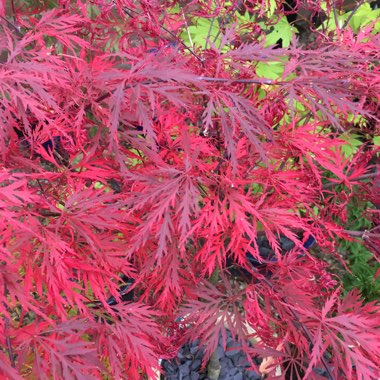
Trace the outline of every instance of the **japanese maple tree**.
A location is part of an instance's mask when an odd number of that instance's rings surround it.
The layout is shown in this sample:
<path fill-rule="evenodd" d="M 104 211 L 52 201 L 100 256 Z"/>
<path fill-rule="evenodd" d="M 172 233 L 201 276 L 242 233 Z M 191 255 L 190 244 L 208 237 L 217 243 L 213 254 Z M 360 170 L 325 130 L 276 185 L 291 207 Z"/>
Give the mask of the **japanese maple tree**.
<path fill-rule="evenodd" d="M 346 14 L 341 1 L 299 1 L 289 9 L 280 1 L 240 1 L 78 0 L 34 1 L 0 0 L 0 330 L 0 375 L 7 379 L 133 379 L 156 378 L 160 359 L 173 357 L 184 341 L 199 339 L 205 346 L 205 364 L 215 350 L 220 335 L 225 339 L 228 328 L 251 358 L 266 359 L 258 370 L 271 378 L 308 379 L 326 378 L 333 379 L 377 379 L 380 375 L 379 303 L 365 303 L 356 290 L 346 294 L 325 260 L 308 248 L 314 240 L 322 256 L 340 259 L 336 239 L 359 240 L 380 260 L 379 176 L 376 172 L 378 121 L 380 43 L 376 19 L 358 25 L 355 15 L 362 3 Z M 351 230 L 347 225 L 347 206 L 352 199 L 368 202 L 367 216 L 373 225 L 366 230 Z M 323 20 L 311 26 L 310 38 L 300 42 L 285 16 L 303 14 Z M 347 153 L 351 131 L 359 131 L 365 142 Z M 265 237 L 274 256 L 262 257 L 257 242 Z M 290 250 L 282 250 L 281 238 L 291 243 Z"/>

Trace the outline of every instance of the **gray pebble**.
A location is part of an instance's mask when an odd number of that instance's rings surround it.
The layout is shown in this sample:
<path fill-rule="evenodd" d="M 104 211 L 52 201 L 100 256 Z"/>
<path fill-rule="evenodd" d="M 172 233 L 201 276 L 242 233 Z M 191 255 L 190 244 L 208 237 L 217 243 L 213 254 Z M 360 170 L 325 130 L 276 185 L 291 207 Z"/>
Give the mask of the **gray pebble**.
<path fill-rule="evenodd" d="M 201 360 L 199 359 L 195 359 L 191 364 L 190 369 L 193 371 L 198 370 L 200 368 L 201 364 Z"/>
<path fill-rule="evenodd" d="M 245 371 L 245 378 L 248 380 L 260 380 L 261 378 L 261 376 L 254 371 Z"/>
<path fill-rule="evenodd" d="M 224 350 L 222 346 L 223 345 L 219 345 L 217 349 L 218 358 L 221 359 L 223 356 L 224 358 Z"/>
<path fill-rule="evenodd" d="M 227 357 L 231 358 L 240 354 L 241 353 L 237 350 L 239 349 L 230 349 L 226 351 L 225 354 Z"/>
<path fill-rule="evenodd" d="M 240 373 L 239 369 L 235 367 L 231 367 L 230 374 L 229 372 L 230 377 L 234 377 L 236 374 Z"/>
<path fill-rule="evenodd" d="M 195 354 L 195 358 L 197 359 L 201 359 L 202 360 L 204 355 L 204 351 L 202 349 L 198 350 Z"/>
<path fill-rule="evenodd" d="M 290 251 L 296 245 L 289 239 L 285 238 L 281 238 L 281 248 L 286 251 Z"/>
<path fill-rule="evenodd" d="M 185 350 L 180 350 L 177 355 L 177 356 L 179 359 L 183 359 L 185 356 Z"/>
<path fill-rule="evenodd" d="M 165 363 L 164 367 L 167 372 L 170 373 L 176 373 L 177 371 L 177 366 L 176 366 L 169 362 L 165 362 Z"/>
<path fill-rule="evenodd" d="M 241 357 L 241 352 L 239 351 L 238 350 L 237 354 L 231 357 L 232 362 L 235 367 L 238 367 L 239 366 L 239 362 Z"/>
<path fill-rule="evenodd" d="M 221 374 L 224 374 L 229 373 L 229 369 L 227 363 L 228 362 L 225 362 L 221 363 Z"/>
<path fill-rule="evenodd" d="M 259 251 L 262 258 L 267 260 L 274 255 L 274 251 L 272 249 L 264 247 L 260 247 Z"/>
<path fill-rule="evenodd" d="M 204 355 L 204 348 L 199 346 L 199 340 L 198 342 L 188 343 L 183 346 L 178 354 L 177 358 L 169 361 L 164 360 L 162 364 L 163 369 L 166 371 L 165 380 L 208 380 L 207 375 L 207 371 L 200 371 L 201 366 Z M 226 338 L 226 352 L 224 349 L 222 339 L 220 336 L 217 351 L 221 366 L 221 370 L 219 380 L 258 380 L 262 378 L 253 370 L 248 371 L 244 369 L 251 367 L 245 353 L 241 349 L 241 344 L 235 341 L 229 331 L 227 331 Z"/>
<path fill-rule="evenodd" d="M 236 366 L 245 367 L 249 367 L 250 365 L 247 358 L 245 354 L 242 354 L 242 352 L 239 353 L 241 354 L 237 356 L 232 358 L 233 361 Z"/>
<path fill-rule="evenodd" d="M 224 372 L 222 370 L 219 376 L 219 380 L 229 380 L 230 378 L 229 374 L 228 372 Z"/>
<path fill-rule="evenodd" d="M 188 375 L 190 372 L 190 366 L 191 362 L 189 361 L 190 362 L 185 362 L 185 363 L 180 365 L 179 368 L 179 369 L 183 376 L 184 375 Z"/>
<path fill-rule="evenodd" d="M 192 373 L 191 371 L 190 378 L 192 380 L 199 380 L 200 376 L 199 373 L 193 371 Z"/>

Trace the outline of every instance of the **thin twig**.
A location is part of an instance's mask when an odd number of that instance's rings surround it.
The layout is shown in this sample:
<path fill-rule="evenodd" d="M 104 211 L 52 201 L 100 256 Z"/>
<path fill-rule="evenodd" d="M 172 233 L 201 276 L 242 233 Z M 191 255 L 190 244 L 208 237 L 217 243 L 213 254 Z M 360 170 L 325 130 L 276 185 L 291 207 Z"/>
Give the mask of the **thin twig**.
<path fill-rule="evenodd" d="M 211 32 L 215 19 L 215 17 L 213 17 L 211 21 L 209 29 L 206 37 L 206 41 L 204 49 L 207 50 L 208 45 L 211 34 Z"/>
<path fill-rule="evenodd" d="M 129 84 L 124 87 L 124 90 L 133 88 L 134 87 L 137 85 L 150 85 L 160 83 L 166 83 L 165 81 L 161 80 L 157 80 L 156 82 L 150 81 L 136 82 L 138 83 Z M 99 96 L 99 97 L 94 100 L 94 103 L 99 103 L 107 99 L 114 94 L 115 90 L 113 90 L 111 91 Z M 84 107 L 84 111 L 87 112 L 91 110 L 92 104 L 90 104 L 92 103 L 88 104 Z"/>
<path fill-rule="evenodd" d="M 48 210 L 39 210 L 39 215 L 43 216 L 44 217 L 58 217 L 62 216 L 62 213 L 52 211 Z"/>
<path fill-rule="evenodd" d="M 213 173 L 221 174 L 219 172 L 221 167 L 224 161 L 225 162 L 226 160 L 228 155 L 225 153 L 223 157 L 218 159 L 218 163 L 215 169 L 212 170 Z"/>
<path fill-rule="evenodd" d="M 272 85 L 284 85 L 288 83 L 289 82 L 279 82 L 269 79 L 265 78 L 251 79 L 243 79 L 235 78 L 237 79 L 229 78 L 209 77 L 205 77 L 201 76 L 196 78 L 198 79 L 198 80 L 210 82 L 229 83 L 240 83 L 251 84 Z"/>
<path fill-rule="evenodd" d="M 128 8 L 124 7 L 123 11 L 131 18 L 134 18 L 134 15 L 130 12 L 137 12 L 133 10 L 129 10 Z"/>
<path fill-rule="evenodd" d="M 217 349 L 217 347 L 211 355 L 207 369 L 208 378 L 211 380 L 218 380 L 220 374 L 221 366 Z M 211 284 L 215 285 L 218 283 L 219 279 L 220 271 L 218 267 L 219 266 L 216 266 L 209 280 Z"/>
<path fill-rule="evenodd" d="M 376 173 L 371 173 L 365 174 L 361 176 L 352 178 L 352 181 L 361 180 L 369 179 L 371 178 L 375 178 L 380 175 L 378 174 L 380 173 L 378 173 L 374 172 Z"/>
<path fill-rule="evenodd" d="M 15 368 L 15 360 L 14 356 L 11 342 L 10 338 L 8 334 L 9 324 L 9 320 L 10 319 L 5 316 L 3 316 L 4 322 L 5 322 L 4 327 L 4 334 L 5 334 L 7 350 L 8 354 L 11 364 L 12 368 Z M 6 284 L 4 286 L 4 296 L 7 296 L 8 292 L 8 288 Z M 3 302 L 4 305 L 9 313 L 9 309 L 8 304 L 7 306 L 5 302 Z"/>
<path fill-rule="evenodd" d="M 5 18 L 6 17 L 0 16 L 1 19 L 5 21 L 9 28 L 15 33 L 18 38 L 23 38 L 24 36 L 15 25 Z"/>
<path fill-rule="evenodd" d="M 223 27 L 230 22 L 237 8 L 235 3 L 229 10 L 228 13 L 223 16 L 219 18 L 219 25 L 220 23 L 219 29 L 215 37 L 214 38 L 213 43 L 215 44 L 218 38 L 222 32 L 221 31 L 222 27 Z"/>
<path fill-rule="evenodd" d="M 12 16 L 13 20 L 16 20 L 16 11 L 15 7 L 14 0 L 11 0 L 11 2 Z"/>
<path fill-rule="evenodd" d="M 374 233 L 369 231 L 371 230 L 358 231 L 348 230 L 344 230 L 344 234 L 345 233 L 351 236 L 360 238 L 364 240 L 367 240 L 371 238 L 376 239 L 380 239 L 380 233 Z"/>
<path fill-rule="evenodd" d="M 295 310 L 290 307 L 289 306 L 289 310 L 298 323 L 301 327 L 308 340 L 311 345 L 313 345 L 313 338 L 310 332 L 306 326 L 301 321 L 300 323 L 300 318 L 298 314 Z M 326 361 L 323 354 L 322 353 L 321 360 L 321 361 L 327 373 L 330 380 L 334 380 L 334 378 L 330 368 L 326 362 Z M 282 299 L 287 303 L 285 297 Z"/>
<path fill-rule="evenodd" d="M 350 180 L 355 181 L 360 181 L 373 178 L 375 178 L 379 175 L 376 173 L 370 173 L 354 178 L 350 178 Z M 341 185 L 343 183 L 335 182 L 330 182 L 323 185 L 322 188 L 324 190 L 328 189 L 337 185 Z"/>
<path fill-rule="evenodd" d="M 7 331 L 8 331 L 9 325 L 9 319 L 6 317 L 4 317 L 5 324 L 4 329 L 6 340 L 7 349 L 9 358 L 11 363 L 11 367 L 14 368 L 16 367 L 15 362 L 11 341 Z"/>
<path fill-rule="evenodd" d="M 201 58 L 189 47 L 178 37 L 172 32 L 164 26 L 165 25 L 160 24 L 161 29 L 162 29 L 169 34 L 187 50 L 199 61 L 203 64 L 204 64 L 204 60 Z M 124 11 L 129 17 L 134 18 L 134 17 L 139 15 L 139 13 L 137 11 L 124 7 Z M 133 14 L 134 12 L 135 16 Z"/>
<path fill-rule="evenodd" d="M 185 22 L 187 34 L 188 34 L 189 41 L 191 45 L 192 50 L 194 50 L 194 44 L 192 40 L 191 34 L 189 30 L 187 20 L 185 15 L 183 9 L 181 9 L 182 11 L 182 15 Z"/>
<path fill-rule="evenodd" d="M 352 11 L 349 16 L 346 20 L 341 29 L 342 30 L 344 30 L 347 26 L 349 23 L 351 19 L 357 11 L 359 8 L 364 2 L 364 0 L 361 0 L 355 7 Z"/>
<path fill-rule="evenodd" d="M 272 80 L 264 78 L 260 79 L 237 79 L 205 77 L 196 77 L 196 79 L 200 81 L 220 83 L 242 83 L 247 84 L 270 85 L 284 85 L 288 82 L 276 82 Z M 132 88 L 136 85 L 151 85 L 159 83 L 168 83 L 162 80 L 157 80 L 156 82 L 150 81 L 140 82 L 133 84 L 126 85 L 124 89 Z M 94 103 L 99 103 L 113 95 L 114 90 L 99 96 L 99 97 L 94 100 Z M 84 107 L 84 111 L 87 112 L 91 110 L 92 104 L 88 104 Z"/>
<path fill-rule="evenodd" d="M 203 59 L 200 57 L 189 47 L 179 38 L 172 32 L 168 29 L 165 26 L 161 25 L 161 28 L 168 33 L 174 38 L 187 50 L 199 61 L 204 65 L 204 59 Z"/>
<path fill-rule="evenodd" d="M 113 92 L 109 92 L 99 96 L 96 100 L 95 98 L 95 103 L 99 103 L 108 98 L 113 94 Z M 87 112 L 91 110 L 92 104 L 90 104 L 92 103 L 88 104 L 84 107 L 84 111 Z"/>
<path fill-rule="evenodd" d="M 335 23 L 337 29 L 340 29 L 339 24 L 337 13 L 336 4 L 336 0 L 333 0 L 333 11 Z"/>

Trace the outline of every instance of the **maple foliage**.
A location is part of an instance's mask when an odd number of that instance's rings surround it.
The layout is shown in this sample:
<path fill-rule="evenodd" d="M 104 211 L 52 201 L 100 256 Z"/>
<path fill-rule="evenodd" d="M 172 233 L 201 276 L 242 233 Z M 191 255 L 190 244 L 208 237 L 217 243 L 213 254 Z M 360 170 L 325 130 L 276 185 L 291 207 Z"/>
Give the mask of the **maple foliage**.
<path fill-rule="evenodd" d="M 302 46 L 295 37 L 288 46 L 267 45 L 264 24 L 269 25 L 268 12 L 285 17 L 284 4 L 261 1 L 234 2 L 94 0 L 94 1 L 0 1 L 0 331 L 0 375 L 7 379 L 134 379 L 155 378 L 160 359 L 173 357 L 184 341 L 199 339 L 205 346 L 205 363 L 216 348 L 220 333 L 225 341 L 227 327 L 251 358 L 270 359 L 265 372 L 270 378 L 319 379 L 318 368 L 326 371 L 328 379 L 377 379 L 380 375 L 380 311 L 377 303 L 364 303 L 357 291 L 345 294 L 325 261 L 308 250 L 307 241 L 316 239 L 319 251 L 339 259 L 336 238 L 361 239 L 379 261 L 378 176 L 372 174 L 378 148 L 369 141 L 347 156 L 345 134 L 355 127 L 371 138 L 379 135 L 378 103 L 380 94 L 378 36 L 374 22 L 356 31 L 347 24 L 333 32 L 319 31 L 312 42 Z M 347 205 L 353 198 L 372 202 L 373 229 L 353 232 L 347 226 Z M 204 46 L 186 42 L 192 28 L 202 21 L 210 25 Z M 275 256 L 270 259 L 260 256 L 258 240 L 265 237 Z M 262 67 L 282 67 L 276 79 L 262 76 Z M 304 1 L 303 7 L 311 12 L 323 11 L 315 2 Z M 293 247 L 284 253 L 279 241 L 281 236 L 289 240 Z M 251 265 L 253 261 L 267 266 L 266 273 Z M 326 1 L 327 10 L 337 10 L 335 2 Z M 217 35 L 211 34 L 214 23 L 220 25 Z"/>

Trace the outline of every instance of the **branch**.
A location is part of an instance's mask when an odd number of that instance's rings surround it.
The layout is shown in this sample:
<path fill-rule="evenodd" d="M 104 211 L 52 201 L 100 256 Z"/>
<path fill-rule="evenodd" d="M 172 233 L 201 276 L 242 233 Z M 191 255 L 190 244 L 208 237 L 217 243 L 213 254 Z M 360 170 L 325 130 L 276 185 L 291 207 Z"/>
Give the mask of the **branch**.
<path fill-rule="evenodd" d="M 4 20 L 7 25 L 17 37 L 21 39 L 22 38 L 24 37 L 24 34 L 20 32 L 20 30 L 12 23 L 4 17 L 2 16 L 0 16 L 1 19 Z"/>
<path fill-rule="evenodd" d="M 377 178 L 375 177 L 379 174 L 375 173 L 369 173 L 355 178 L 351 178 L 352 181 L 360 181 L 372 178 Z M 340 185 L 343 183 L 332 182 L 330 182 L 323 185 L 322 188 L 324 190 L 328 189 L 336 185 Z"/>
<path fill-rule="evenodd" d="M 94 100 L 95 103 L 99 103 L 113 95 L 113 93 L 116 91 L 114 90 L 109 92 L 108 92 L 100 96 Z M 156 82 L 146 81 L 134 84 L 125 85 L 124 90 L 127 89 L 131 88 L 138 84 L 143 84 L 143 85 L 159 83 L 165 81 L 161 81 L 159 80 Z M 84 111 L 87 112 L 91 110 L 92 104 L 90 104 L 92 103 L 88 104 L 84 107 Z"/>
<path fill-rule="evenodd" d="M 161 29 L 162 29 L 169 34 L 187 50 L 199 61 L 204 65 L 204 59 L 201 58 L 189 47 L 178 37 L 172 32 L 164 26 L 165 25 L 160 24 Z M 137 11 L 130 9 L 125 7 L 123 10 L 129 17 L 133 18 L 140 15 Z M 133 13 L 135 13 L 135 17 L 133 14 Z"/>
<path fill-rule="evenodd" d="M 217 348 L 216 348 L 214 352 L 212 354 L 209 360 L 209 363 L 207 367 L 207 374 L 209 379 L 212 380 L 218 380 L 219 378 L 220 373 L 221 369 L 221 365 L 219 359 Z M 215 285 L 218 283 L 219 279 L 220 271 L 218 267 L 215 267 L 214 271 L 211 276 L 209 280 L 211 284 Z"/>
<path fill-rule="evenodd" d="M 204 59 L 201 58 L 189 47 L 181 40 L 172 32 L 162 25 L 161 24 L 161 28 L 168 33 L 174 38 L 187 50 L 200 62 L 204 65 Z"/>
<path fill-rule="evenodd" d="M 357 11 L 362 4 L 363 4 L 364 0 L 360 0 L 362 1 L 359 1 L 343 25 L 341 29 L 342 30 L 344 30 L 347 26 L 349 23 L 351 19 Z"/>
<path fill-rule="evenodd" d="M 42 209 L 38 211 L 39 215 L 46 218 L 47 217 L 58 217 L 62 216 L 62 213 L 51 211 L 46 209 Z"/>
<path fill-rule="evenodd" d="M 344 234 L 345 233 L 351 236 L 360 238 L 364 240 L 368 240 L 371 238 L 376 239 L 380 239 L 380 233 L 374 233 L 369 231 L 371 230 L 358 231 L 348 230 L 344 230 Z"/>
<path fill-rule="evenodd" d="M 334 0 L 333 3 L 333 11 L 335 24 L 337 29 L 340 29 L 339 24 L 337 13 L 336 5 L 336 1 Z"/>
<path fill-rule="evenodd" d="M 200 81 L 220 83 L 230 83 L 228 84 L 236 83 L 255 84 L 264 85 L 262 84 L 269 85 L 283 85 L 288 82 L 276 82 L 272 80 L 264 78 L 260 79 L 236 79 L 212 77 L 204 77 L 200 76 L 195 78 Z M 174 82 L 169 82 L 162 80 L 158 80 L 155 82 L 151 81 L 139 82 L 140 83 L 126 85 L 124 88 L 125 89 L 131 88 L 138 84 L 149 85 L 160 83 L 172 83 Z M 95 103 L 99 103 L 113 95 L 114 90 L 104 94 L 100 96 L 94 100 Z M 88 104 L 84 107 L 84 111 L 87 112 L 91 110 L 92 104 Z"/>
<path fill-rule="evenodd" d="M 207 374 L 209 379 L 212 380 L 218 380 L 221 370 L 221 365 L 218 357 L 218 353 L 216 349 L 212 354 L 210 358 L 209 363 L 207 367 Z"/>
<path fill-rule="evenodd" d="M 17 367 L 15 365 L 15 358 L 14 356 L 10 338 L 8 334 L 9 324 L 9 317 L 8 319 L 5 315 L 3 316 L 4 322 L 4 331 L 8 355 L 11 363 L 11 367 L 13 368 Z M 8 289 L 6 283 L 4 286 L 4 294 L 6 297 L 8 293 Z M 3 302 L 4 305 L 8 312 L 9 312 L 9 307 Z"/>
<path fill-rule="evenodd" d="M 7 331 L 8 331 L 9 325 L 9 319 L 6 317 L 4 317 L 5 324 L 4 329 L 5 334 L 6 338 L 6 342 L 8 355 L 11 363 L 11 367 L 14 368 L 16 367 L 15 362 L 15 358 L 14 356 L 10 338 Z"/>
<path fill-rule="evenodd" d="M 243 79 L 235 78 L 237 79 L 229 78 L 209 77 L 205 77 L 201 76 L 196 78 L 198 79 L 198 80 L 210 82 L 229 83 L 229 84 L 234 83 L 256 84 L 264 85 L 262 84 L 271 85 L 284 85 L 288 83 L 289 82 L 279 82 L 269 79 L 265 78 L 249 79 Z"/>
<path fill-rule="evenodd" d="M 208 32 L 206 37 L 206 41 L 204 49 L 207 50 L 208 44 L 210 39 L 212 28 L 214 24 L 215 20 L 215 17 L 213 17 L 210 24 Z"/>

